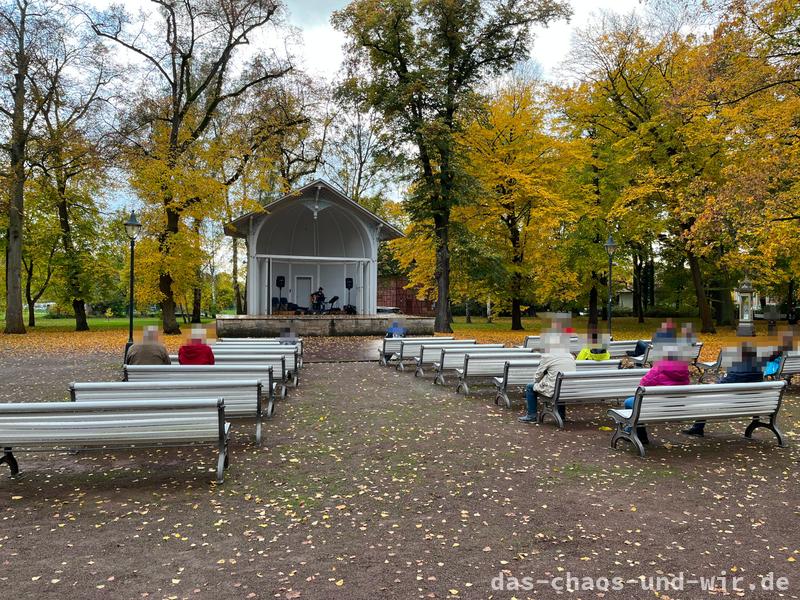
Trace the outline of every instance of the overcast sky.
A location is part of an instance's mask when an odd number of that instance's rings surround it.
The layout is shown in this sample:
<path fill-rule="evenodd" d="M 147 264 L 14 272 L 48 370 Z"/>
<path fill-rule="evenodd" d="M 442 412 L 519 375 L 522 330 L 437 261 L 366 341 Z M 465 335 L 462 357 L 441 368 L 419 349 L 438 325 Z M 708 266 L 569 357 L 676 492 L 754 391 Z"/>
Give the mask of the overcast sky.
<path fill-rule="evenodd" d="M 347 4 L 347 0 L 294 0 L 287 3 L 290 21 L 300 32 L 301 37 L 293 47 L 294 52 L 307 72 L 315 76 L 330 79 L 334 77 L 342 61 L 342 45 L 345 38 L 330 25 L 330 15 Z M 556 23 L 547 28 L 537 28 L 534 44 L 531 49 L 531 56 L 541 67 L 544 76 L 549 79 L 557 79 L 559 66 L 568 52 L 573 31 L 589 22 L 603 9 L 618 12 L 629 12 L 641 6 L 639 0 L 572 0 L 573 16 L 569 23 L 563 22 Z"/>

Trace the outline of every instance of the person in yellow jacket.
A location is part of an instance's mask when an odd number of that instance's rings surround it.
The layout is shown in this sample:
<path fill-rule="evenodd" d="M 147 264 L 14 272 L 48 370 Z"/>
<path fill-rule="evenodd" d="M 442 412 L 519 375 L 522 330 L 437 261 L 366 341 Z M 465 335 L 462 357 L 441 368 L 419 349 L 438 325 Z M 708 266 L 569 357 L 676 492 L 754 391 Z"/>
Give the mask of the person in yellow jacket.
<path fill-rule="evenodd" d="M 610 360 L 611 357 L 606 344 L 602 336 L 595 331 L 591 331 L 589 335 L 588 344 L 579 353 L 576 359 L 577 361 L 586 360 L 594 360 L 599 361 Z"/>

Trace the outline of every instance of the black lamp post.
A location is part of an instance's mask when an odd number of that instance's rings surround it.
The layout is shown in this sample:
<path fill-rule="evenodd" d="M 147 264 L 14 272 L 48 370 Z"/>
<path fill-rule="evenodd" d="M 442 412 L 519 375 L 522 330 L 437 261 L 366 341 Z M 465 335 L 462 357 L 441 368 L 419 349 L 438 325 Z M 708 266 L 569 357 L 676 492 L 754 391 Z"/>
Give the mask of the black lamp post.
<path fill-rule="evenodd" d="M 124 223 L 126 233 L 130 240 L 130 276 L 129 291 L 130 295 L 129 302 L 129 338 L 125 348 L 125 358 L 129 349 L 133 344 L 133 328 L 134 306 L 134 261 L 135 241 L 139 234 L 141 229 L 141 224 L 137 219 L 134 211 L 131 211 L 130 218 Z"/>
<path fill-rule="evenodd" d="M 604 246 L 607 252 L 609 258 L 608 279 L 608 312 L 607 316 L 608 324 L 608 331 L 610 337 L 612 334 L 612 281 L 613 259 L 614 254 L 617 248 L 617 244 L 615 243 L 611 234 L 610 233 Z"/>

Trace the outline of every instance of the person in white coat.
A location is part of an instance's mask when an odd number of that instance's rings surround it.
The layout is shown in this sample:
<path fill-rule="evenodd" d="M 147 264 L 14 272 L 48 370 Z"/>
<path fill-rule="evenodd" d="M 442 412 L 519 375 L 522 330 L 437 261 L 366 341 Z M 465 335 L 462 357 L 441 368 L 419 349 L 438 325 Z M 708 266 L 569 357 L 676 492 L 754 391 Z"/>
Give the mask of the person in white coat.
<path fill-rule="evenodd" d="M 527 411 L 524 416 L 518 417 L 521 422 L 529 423 L 536 422 L 538 405 L 538 394 L 550 397 L 554 394 L 556 378 L 559 372 L 571 372 L 576 370 L 576 362 L 569 350 L 569 335 L 549 334 L 543 337 L 545 351 L 541 357 L 539 366 L 534 377 L 534 382 L 526 385 L 526 397 Z M 562 419 L 565 419 L 565 405 L 560 405 L 558 409 Z"/>

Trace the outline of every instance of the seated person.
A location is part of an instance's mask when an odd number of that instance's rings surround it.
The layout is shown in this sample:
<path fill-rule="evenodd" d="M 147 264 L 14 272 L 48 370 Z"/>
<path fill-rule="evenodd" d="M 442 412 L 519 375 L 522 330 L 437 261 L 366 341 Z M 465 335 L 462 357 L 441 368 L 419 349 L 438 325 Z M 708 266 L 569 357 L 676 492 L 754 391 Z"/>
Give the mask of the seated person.
<path fill-rule="evenodd" d="M 211 365 L 215 364 L 213 352 L 210 346 L 205 343 L 206 334 L 204 329 L 193 329 L 186 344 L 180 347 L 178 355 L 179 364 L 184 365 Z"/>
<path fill-rule="evenodd" d="M 677 337 L 675 324 L 671 319 L 667 319 L 652 336 L 650 342 L 642 340 L 637 341 L 637 345 L 633 351 L 626 351 L 626 355 L 632 358 L 638 358 L 643 356 L 647 349 L 648 345 L 654 345 L 660 342 L 670 342 L 675 341 Z"/>
<path fill-rule="evenodd" d="M 741 353 L 741 357 L 733 363 L 724 376 L 717 382 L 721 384 L 738 383 L 753 383 L 763 381 L 763 361 L 758 358 L 757 351 L 751 342 L 746 341 L 742 344 Z M 696 421 L 690 429 L 681 430 L 683 434 L 703 437 L 704 433 L 705 421 Z"/>
<path fill-rule="evenodd" d="M 658 353 L 663 354 L 664 358 L 655 362 L 652 367 L 642 378 L 639 383 L 640 386 L 665 386 L 690 385 L 689 364 L 684 358 L 680 348 L 675 343 L 665 344 L 658 342 Z M 641 426 L 637 428 L 637 435 L 642 443 L 647 444 L 649 440 L 646 427 Z M 632 409 L 635 397 L 628 397 L 623 404 L 626 409 Z"/>
<path fill-rule="evenodd" d="M 576 360 L 594 360 L 599 361 L 610 360 L 611 356 L 607 346 L 606 339 L 595 330 L 590 332 L 587 345 L 578 353 Z"/>
<path fill-rule="evenodd" d="M 134 365 L 167 365 L 171 364 L 170 358 L 166 348 L 159 338 L 159 331 L 157 326 L 146 326 L 143 331 L 143 338 L 141 342 L 135 343 L 129 348 L 125 360 L 125 364 Z"/>
<path fill-rule="evenodd" d="M 312 301 L 314 310 L 321 311 L 324 309 L 325 300 L 325 296 L 322 286 L 312 295 Z"/>
<path fill-rule="evenodd" d="M 388 338 L 400 338 L 405 337 L 406 333 L 405 328 L 400 327 L 397 321 L 394 321 L 391 326 L 387 331 L 385 337 Z M 392 353 L 384 353 L 384 357 L 386 361 L 390 360 Z"/>
<path fill-rule="evenodd" d="M 569 350 L 569 334 L 546 334 L 542 336 L 546 352 L 541 355 L 540 362 L 534 377 L 534 382 L 526 386 L 526 397 L 527 411 L 524 416 L 519 417 L 519 421 L 527 423 L 536 422 L 538 409 L 538 394 L 550 397 L 554 394 L 556 378 L 559 372 L 574 372 L 576 368 L 575 360 Z M 559 405 L 558 409 L 562 419 L 566 420 L 566 409 L 564 405 Z"/>

